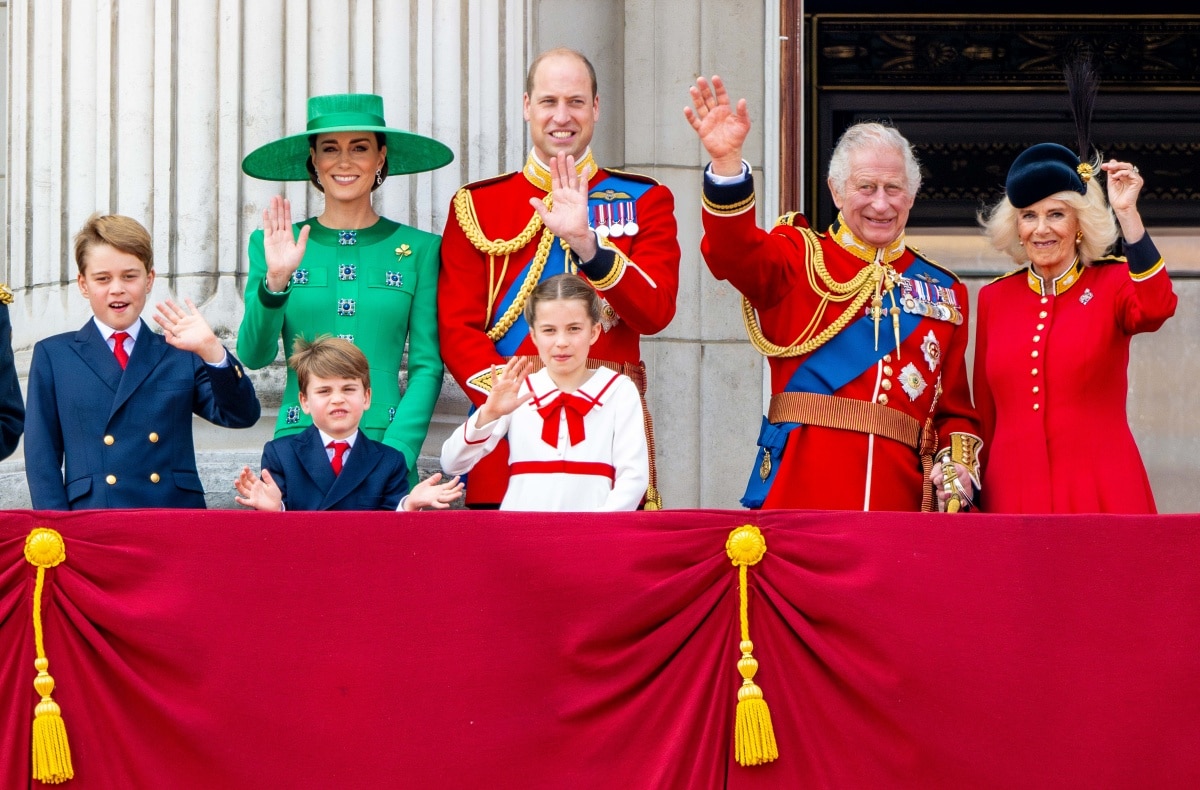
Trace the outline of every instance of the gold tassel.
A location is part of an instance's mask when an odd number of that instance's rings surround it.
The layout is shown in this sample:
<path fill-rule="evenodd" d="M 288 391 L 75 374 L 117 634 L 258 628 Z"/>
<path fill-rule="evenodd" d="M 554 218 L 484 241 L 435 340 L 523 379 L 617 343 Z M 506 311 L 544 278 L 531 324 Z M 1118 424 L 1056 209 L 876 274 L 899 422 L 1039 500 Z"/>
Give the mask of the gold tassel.
<path fill-rule="evenodd" d="M 754 646 L 749 637 L 748 596 L 748 566 L 757 564 L 766 553 L 766 545 L 759 529 L 751 524 L 732 530 L 727 540 L 726 551 L 739 573 L 739 614 L 741 637 L 739 648 L 742 654 L 737 666 L 743 680 L 738 693 L 735 722 L 735 759 L 742 766 L 761 765 L 777 759 L 779 754 L 768 707 L 761 689 L 753 680 L 759 666 L 752 654 Z"/>
<path fill-rule="evenodd" d="M 55 683 L 48 673 L 49 662 L 45 654 L 41 612 L 41 602 L 46 569 L 57 565 L 65 560 L 65 543 L 59 532 L 46 528 L 34 528 L 27 538 L 24 552 L 26 560 L 37 567 L 37 572 L 33 602 L 33 618 L 36 652 L 35 667 L 38 673 L 33 685 L 42 699 L 35 708 L 32 743 L 33 778 L 41 783 L 56 784 L 65 782 L 74 776 L 66 730 L 59 705 L 51 698 Z"/>
<path fill-rule="evenodd" d="M 647 489 L 643 510 L 648 511 L 658 511 L 663 509 L 662 498 L 655 485 L 649 485 Z"/>

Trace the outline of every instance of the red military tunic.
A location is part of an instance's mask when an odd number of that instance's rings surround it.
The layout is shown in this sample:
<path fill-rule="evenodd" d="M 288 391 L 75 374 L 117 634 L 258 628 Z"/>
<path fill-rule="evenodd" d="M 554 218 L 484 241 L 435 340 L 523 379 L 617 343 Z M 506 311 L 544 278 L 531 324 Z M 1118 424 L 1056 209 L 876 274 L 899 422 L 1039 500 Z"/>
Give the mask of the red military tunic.
<path fill-rule="evenodd" d="M 719 187 L 706 178 L 702 252 L 713 275 L 734 285 L 755 307 L 764 337 L 778 345 L 791 344 L 803 336 L 816 337 L 836 323 L 851 302 L 823 301 L 818 288 L 825 289 L 800 229 L 783 223 L 768 233 L 755 225 L 752 181 Z M 926 482 L 917 450 L 896 440 L 860 431 L 806 424 L 792 430 L 777 464 L 776 478 L 762 507 L 920 511 Z M 948 447 L 951 433 L 970 434 L 977 443 L 979 430 L 971 401 L 964 359 L 967 345 L 967 291 L 952 273 L 942 269 L 934 284 L 951 292 L 959 315 L 947 309 L 935 317 L 924 316 L 896 351 L 892 317 L 885 315 L 878 325 L 880 357 L 832 394 L 845 398 L 877 403 L 911 416 L 923 425 L 931 416 L 941 447 Z M 885 250 L 876 250 L 857 239 L 842 225 L 819 237 L 816 248 L 831 280 L 847 284 L 880 256 L 900 277 L 919 260 L 900 238 Z M 819 349 L 796 357 L 769 357 L 773 395 L 783 392 L 792 374 Z M 885 291 L 883 305 L 886 310 L 893 305 Z M 858 319 L 865 314 L 860 310 L 846 319 Z"/>
<path fill-rule="evenodd" d="M 465 186 L 453 200 L 442 241 L 438 299 L 439 339 L 446 367 L 476 406 L 483 404 L 489 391 L 491 366 L 502 366 L 506 358 L 486 332 L 504 318 L 497 306 L 514 285 L 523 267 L 536 255 L 542 236 L 542 226 L 529 202 L 532 197 L 545 198 L 550 190 L 549 170 L 531 153 L 523 170 Z M 622 219 L 636 222 L 637 233 L 603 239 L 597 256 L 585 265 L 569 254 L 564 268 L 582 274 L 594 285 L 605 303 L 604 330 L 590 353 L 590 359 L 615 363 L 643 389 L 645 382 L 639 338 L 662 331 L 674 317 L 680 257 L 672 195 L 667 188 L 643 176 L 616 171 L 597 170 L 589 182 L 593 188 L 611 173 L 649 186 Z M 467 497 L 468 504 L 498 504 L 507 488 L 507 447 L 482 460 L 469 474 Z M 532 340 L 526 337 L 515 350 L 517 355 L 538 356 Z M 597 169 L 589 151 L 578 166 Z M 523 244 L 519 238 L 532 224 L 536 227 Z M 626 203 L 618 193 L 613 206 Z"/>
<path fill-rule="evenodd" d="M 983 508 L 989 512 L 1026 513 L 1156 513 L 1152 491 L 1127 418 L 1127 372 L 1131 335 L 1156 330 L 1175 312 L 1177 298 L 1157 250 L 1147 236 L 1134 245 L 1127 245 L 1128 260 L 1101 262 L 1091 266 L 1076 265 L 1049 284 L 1029 269 L 1021 269 L 984 287 L 979 293 L 974 381 L 975 398 L 983 427 Z"/>

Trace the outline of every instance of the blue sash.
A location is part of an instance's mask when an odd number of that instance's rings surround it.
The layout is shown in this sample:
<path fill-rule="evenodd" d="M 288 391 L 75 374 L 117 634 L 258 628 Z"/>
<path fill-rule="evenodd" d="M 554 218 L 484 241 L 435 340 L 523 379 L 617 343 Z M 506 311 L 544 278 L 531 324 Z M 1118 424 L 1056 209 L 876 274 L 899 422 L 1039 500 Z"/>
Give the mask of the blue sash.
<path fill-rule="evenodd" d="M 880 349 L 875 349 L 875 321 L 869 315 L 863 315 L 850 323 L 830 340 L 813 352 L 795 371 L 783 391 L 832 395 L 876 364 L 886 355 L 893 352 L 894 335 L 889 315 L 880 321 Z M 774 483 L 788 437 L 800 423 L 771 423 L 764 414 L 761 425 L 756 460 L 741 502 L 746 508 L 760 508 Z M 901 344 L 918 328 L 925 316 L 902 311 L 899 315 Z M 918 258 L 902 273 L 905 278 L 916 278 L 922 275 L 945 277 L 944 273 Z M 761 473 L 768 452 L 770 456 L 769 473 L 764 477 Z M 885 306 L 890 307 L 890 297 L 885 296 Z"/>
<path fill-rule="evenodd" d="M 618 174 L 608 173 L 606 177 L 591 187 L 589 194 L 589 216 L 595 216 L 594 208 L 600 205 L 610 204 L 616 200 L 635 202 L 651 188 L 653 184 L 623 177 Z M 513 323 L 504 335 L 494 343 L 497 352 L 506 357 L 513 356 L 529 334 L 529 327 L 522 313 Z M 498 303 L 493 313 L 497 318 L 505 313 L 514 302 L 533 264 L 533 255 L 517 275 L 509 289 Z M 552 245 L 545 265 L 538 282 L 566 271 L 565 251 L 556 238 Z"/>

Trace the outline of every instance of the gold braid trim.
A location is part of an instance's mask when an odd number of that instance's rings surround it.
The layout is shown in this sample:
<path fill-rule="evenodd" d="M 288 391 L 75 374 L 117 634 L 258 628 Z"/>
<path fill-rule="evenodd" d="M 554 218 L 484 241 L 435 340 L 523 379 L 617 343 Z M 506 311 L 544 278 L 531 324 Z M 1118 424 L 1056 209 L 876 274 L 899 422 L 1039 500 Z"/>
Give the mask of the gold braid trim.
<path fill-rule="evenodd" d="M 597 291 L 607 290 L 616 284 L 623 275 L 628 257 L 608 239 L 599 240 L 599 247 L 612 251 L 615 256 L 615 262 L 608 274 L 597 280 L 587 277 Z"/>
<path fill-rule="evenodd" d="M 979 452 L 983 444 L 982 439 L 972 434 L 957 432 L 950 433 L 951 445 L 938 452 L 938 460 L 948 460 L 962 465 L 968 470 L 973 482 L 978 484 L 980 473 Z"/>
<path fill-rule="evenodd" d="M 535 212 L 522 232 L 511 240 L 489 240 L 483 233 L 478 220 L 469 189 L 461 188 L 455 195 L 453 202 L 457 221 L 466 236 L 478 250 L 492 256 L 509 255 L 525 247 L 542 227 L 541 215 Z M 551 206 L 549 195 L 545 200 L 547 207 Z"/>
<path fill-rule="evenodd" d="M 486 333 L 488 338 L 494 343 L 506 334 L 523 311 L 526 302 L 533 289 L 537 286 L 551 249 L 555 237 L 548 228 L 544 228 L 532 264 L 515 299 L 506 311 Z"/>
<path fill-rule="evenodd" d="M 808 354 L 827 342 L 853 320 L 863 306 L 875 293 L 883 274 L 883 268 L 873 264 L 863 267 L 849 282 L 837 282 L 828 272 L 818 238 L 809 228 L 799 228 L 805 244 L 808 282 L 813 291 L 821 295 L 821 304 L 815 311 L 808 325 L 792 343 L 786 346 L 780 346 L 768 340 L 762 331 L 753 307 L 749 300 L 743 297 L 742 302 L 743 318 L 751 344 L 765 357 L 788 358 Z M 814 337 L 815 326 L 820 322 L 829 303 L 852 300 L 850 305 L 827 327 Z M 817 281 L 819 276 L 823 289 Z"/>
<path fill-rule="evenodd" d="M 706 195 L 702 195 L 702 206 L 711 213 L 716 215 L 727 216 L 731 216 L 743 213 L 754 207 L 755 203 L 755 197 L 753 193 L 749 197 L 731 204 L 719 204 L 709 199 Z"/>
<path fill-rule="evenodd" d="M 481 229 L 470 192 L 467 188 L 460 188 L 453 199 L 456 218 L 465 235 L 475 248 L 489 256 L 489 266 L 494 266 L 494 258 L 502 255 L 506 257 L 528 245 L 540 229 L 542 234 L 530 271 L 526 277 L 516 298 L 509 308 L 487 332 L 488 338 L 495 342 L 506 334 L 523 310 L 526 300 L 540 279 L 554 237 L 548 228 L 544 228 L 540 215 L 536 211 L 520 234 L 510 240 L 499 239 L 491 240 L 486 237 Z M 488 317 L 489 319 L 497 294 L 489 293 Z M 543 200 L 548 209 L 552 207 L 552 197 L 548 194 Z M 508 267 L 506 259 L 504 270 Z"/>

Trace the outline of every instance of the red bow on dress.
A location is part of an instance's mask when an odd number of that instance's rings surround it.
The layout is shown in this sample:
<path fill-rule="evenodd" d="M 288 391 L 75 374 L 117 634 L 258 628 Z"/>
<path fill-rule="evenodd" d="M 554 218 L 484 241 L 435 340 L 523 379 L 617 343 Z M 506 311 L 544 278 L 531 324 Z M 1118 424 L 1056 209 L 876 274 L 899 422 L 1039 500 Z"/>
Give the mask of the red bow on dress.
<path fill-rule="evenodd" d="M 585 439 L 584 417 L 595 405 L 595 401 L 572 394 L 560 392 L 554 400 L 536 409 L 544 421 L 541 440 L 553 447 L 557 447 L 558 443 L 560 423 L 560 413 L 565 413 L 567 422 L 570 445 L 574 446 Z"/>

